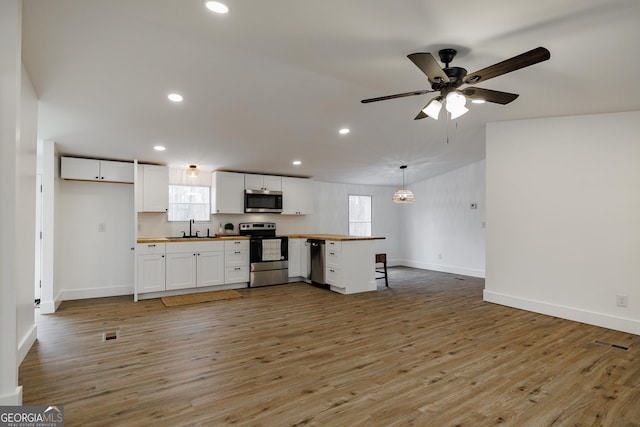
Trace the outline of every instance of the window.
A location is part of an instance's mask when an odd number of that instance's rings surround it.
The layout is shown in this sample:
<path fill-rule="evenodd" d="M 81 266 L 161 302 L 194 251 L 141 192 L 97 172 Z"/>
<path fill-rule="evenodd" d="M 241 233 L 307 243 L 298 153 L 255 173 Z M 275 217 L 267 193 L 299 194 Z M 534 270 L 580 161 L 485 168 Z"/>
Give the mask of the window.
<path fill-rule="evenodd" d="M 199 221 L 210 221 L 210 188 L 202 186 L 169 185 L 169 200 L 168 221 L 188 221 L 192 219 Z"/>
<path fill-rule="evenodd" d="M 372 227 L 371 214 L 372 200 L 372 196 L 349 195 L 349 233 L 350 235 L 371 237 Z"/>

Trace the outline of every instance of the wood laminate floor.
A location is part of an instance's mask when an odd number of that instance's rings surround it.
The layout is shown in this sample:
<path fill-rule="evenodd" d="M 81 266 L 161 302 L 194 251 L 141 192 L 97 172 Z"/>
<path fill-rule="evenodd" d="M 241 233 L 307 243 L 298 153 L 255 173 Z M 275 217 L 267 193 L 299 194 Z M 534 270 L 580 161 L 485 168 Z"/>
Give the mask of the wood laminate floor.
<path fill-rule="evenodd" d="M 379 291 L 345 296 L 302 283 L 239 291 L 244 298 L 168 308 L 157 299 L 134 303 L 130 296 L 64 302 L 55 315 L 38 316 L 38 339 L 19 369 L 24 405 L 64 404 L 66 426 L 195 426 L 492 426 L 640 426 L 640 336 L 633 335 L 482 302 L 483 279 L 405 268 L 394 268 L 390 270 L 390 289 L 380 281 Z M 118 339 L 103 341 L 103 332 L 117 331 Z M 623 346 L 628 350 L 597 344 L 596 340 Z"/>

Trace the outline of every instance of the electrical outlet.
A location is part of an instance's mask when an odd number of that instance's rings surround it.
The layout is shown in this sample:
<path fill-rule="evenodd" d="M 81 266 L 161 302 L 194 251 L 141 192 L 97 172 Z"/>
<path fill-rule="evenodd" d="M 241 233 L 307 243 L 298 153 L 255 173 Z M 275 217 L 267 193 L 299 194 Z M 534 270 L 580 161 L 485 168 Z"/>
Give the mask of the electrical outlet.
<path fill-rule="evenodd" d="M 104 223 L 100 223 L 99 226 L 99 230 L 97 231 L 101 232 L 105 232 L 106 230 L 106 224 Z"/>
<path fill-rule="evenodd" d="M 618 294 L 616 296 L 616 305 L 620 307 L 627 307 L 628 305 L 628 295 Z"/>
<path fill-rule="evenodd" d="M 442 258 L 442 253 L 439 253 L 438 255 L 438 259 L 441 260 Z"/>

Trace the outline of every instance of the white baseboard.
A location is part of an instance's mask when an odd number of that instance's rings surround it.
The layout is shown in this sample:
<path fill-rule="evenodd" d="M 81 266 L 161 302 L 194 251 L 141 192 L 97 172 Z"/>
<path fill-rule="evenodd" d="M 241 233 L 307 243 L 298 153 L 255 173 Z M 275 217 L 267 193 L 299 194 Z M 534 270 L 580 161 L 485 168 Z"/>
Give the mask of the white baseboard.
<path fill-rule="evenodd" d="M 143 300 L 148 299 L 159 298 L 169 296 L 181 295 L 214 291 L 221 290 L 240 289 L 244 289 L 248 287 L 248 282 L 241 282 L 239 283 L 235 283 L 220 285 L 196 288 L 192 288 L 173 290 L 155 292 L 147 293 L 138 293 L 138 300 Z"/>
<path fill-rule="evenodd" d="M 12 393 L 0 395 L 0 406 L 18 406 L 22 405 L 22 386 L 18 386 Z"/>
<path fill-rule="evenodd" d="M 56 296 L 53 301 L 41 300 L 39 309 L 41 314 L 54 314 L 57 309 L 60 305 L 62 301 L 62 294 L 60 291 Z"/>
<path fill-rule="evenodd" d="M 589 311 L 574 307 L 565 306 L 523 298 L 487 290 L 485 289 L 483 293 L 483 297 L 484 301 L 516 308 L 579 322 L 633 334 L 640 335 L 640 321 L 607 314 Z"/>
<path fill-rule="evenodd" d="M 447 265 L 427 263 L 420 262 L 408 260 L 396 260 L 393 265 L 401 265 L 416 268 L 463 275 L 472 277 L 485 278 L 485 270 L 473 269 L 462 267 Z"/>
<path fill-rule="evenodd" d="M 37 327 L 34 323 L 31 327 L 28 332 L 20 341 L 18 347 L 17 362 L 19 366 L 24 359 L 24 358 L 32 346 L 35 342 L 37 338 Z"/>
<path fill-rule="evenodd" d="M 132 284 L 130 285 L 114 286 L 110 287 L 77 289 L 63 290 L 61 292 L 62 296 L 61 300 L 65 301 L 68 300 L 72 300 L 107 297 L 113 296 L 132 295 L 134 292 L 134 288 Z"/>

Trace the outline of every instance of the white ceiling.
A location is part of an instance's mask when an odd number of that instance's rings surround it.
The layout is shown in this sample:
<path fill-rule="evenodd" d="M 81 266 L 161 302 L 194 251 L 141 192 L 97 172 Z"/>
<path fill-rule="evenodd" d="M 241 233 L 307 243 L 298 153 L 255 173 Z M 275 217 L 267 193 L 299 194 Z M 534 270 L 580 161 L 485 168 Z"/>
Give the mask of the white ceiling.
<path fill-rule="evenodd" d="M 484 134 L 486 122 L 542 117 L 640 110 L 640 86 L 633 79 L 640 76 L 640 2 L 636 0 L 487 0 L 483 2 L 415 0 L 226 0 L 232 12 L 224 17 L 207 12 L 200 0 L 23 0 L 23 61 L 41 102 L 39 117 L 39 138 L 55 140 L 62 154 L 160 163 L 183 168 L 194 162 L 204 170 L 218 169 L 304 176 L 335 182 L 398 185 L 401 181 L 400 165 L 407 164 L 406 183 L 422 180 L 484 158 Z M 510 105 L 470 105 L 470 112 L 455 122 L 413 119 L 434 93 L 362 105 L 361 99 L 430 88 L 426 76 L 406 58 L 407 54 L 456 47 L 460 52 L 451 65 L 474 71 L 542 45 L 551 51 L 551 60 L 482 83 L 477 86 L 521 95 Z M 183 104 L 171 104 L 165 97 L 171 90 L 184 94 Z M 346 137 L 336 133 L 344 125 L 352 130 Z M 162 154 L 151 149 L 157 143 L 168 147 Z M 294 159 L 303 160 L 302 167 L 291 166 Z"/>

